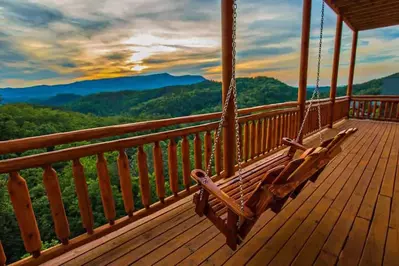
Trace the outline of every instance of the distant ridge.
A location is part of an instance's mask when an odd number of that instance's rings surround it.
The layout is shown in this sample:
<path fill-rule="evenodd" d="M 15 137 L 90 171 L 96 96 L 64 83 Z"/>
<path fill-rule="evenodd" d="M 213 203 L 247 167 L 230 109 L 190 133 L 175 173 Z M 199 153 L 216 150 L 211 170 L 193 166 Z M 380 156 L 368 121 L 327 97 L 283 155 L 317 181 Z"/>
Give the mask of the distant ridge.
<path fill-rule="evenodd" d="M 159 73 L 161 74 L 144 75 L 124 77 L 80 81 L 68 84 L 50 85 L 42 85 L 23 88 L 6 88 L 0 89 L 0 93 L 5 103 L 18 102 L 25 102 L 32 99 L 46 99 L 57 95 L 58 94 L 66 94 L 87 95 L 102 92 L 113 92 L 125 90 L 132 90 L 136 91 L 159 88 L 167 86 L 184 85 L 189 85 L 198 83 L 207 80 L 203 77 L 198 75 L 190 75 L 176 76 L 166 73 Z"/>

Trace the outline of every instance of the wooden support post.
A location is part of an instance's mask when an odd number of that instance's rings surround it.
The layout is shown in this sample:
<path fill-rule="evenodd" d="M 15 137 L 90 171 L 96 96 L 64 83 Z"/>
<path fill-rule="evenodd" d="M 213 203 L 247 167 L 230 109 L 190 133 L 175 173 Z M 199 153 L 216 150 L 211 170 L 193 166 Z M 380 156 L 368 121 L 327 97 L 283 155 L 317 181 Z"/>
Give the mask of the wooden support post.
<path fill-rule="evenodd" d="M 353 31 L 352 47 L 351 54 L 350 64 L 349 73 L 348 83 L 347 90 L 347 96 L 349 97 L 348 114 L 348 118 L 349 116 L 350 104 L 351 100 L 353 83 L 354 75 L 355 64 L 356 58 L 357 43 L 358 37 L 358 31 Z"/>
<path fill-rule="evenodd" d="M 341 15 L 337 15 L 336 31 L 335 42 L 334 51 L 333 64 L 332 75 L 330 93 L 330 98 L 331 102 L 330 106 L 329 127 L 330 128 L 332 128 L 334 120 L 334 111 L 336 95 L 337 83 L 339 64 L 340 51 L 341 45 L 342 29 L 343 19 Z"/>
<path fill-rule="evenodd" d="M 307 85 L 308 64 L 309 54 L 310 25 L 311 17 L 311 10 L 312 0 L 304 0 L 303 3 L 302 26 L 301 49 L 300 66 L 298 96 L 299 113 L 298 120 L 300 125 L 303 120 L 305 112 L 306 95 Z M 302 143 L 303 137 L 303 133 L 299 137 L 299 142 Z"/>
<path fill-rule="evenodd" d="M 232 76 L 232 46 L 233 16 L 233 0 L 221 0 L 221 7 L 222 41 L 222 103 L 224 106 Z M 236 152 L 235 137 L 234 114 L 233 98 L 232 96 L 227 110 L 226 117 L 227 126 L 223 130 L 223 162 L 225 174 L 225 178 L 231 177 L 235 172 L 234 168 L 235 164 Z"/>

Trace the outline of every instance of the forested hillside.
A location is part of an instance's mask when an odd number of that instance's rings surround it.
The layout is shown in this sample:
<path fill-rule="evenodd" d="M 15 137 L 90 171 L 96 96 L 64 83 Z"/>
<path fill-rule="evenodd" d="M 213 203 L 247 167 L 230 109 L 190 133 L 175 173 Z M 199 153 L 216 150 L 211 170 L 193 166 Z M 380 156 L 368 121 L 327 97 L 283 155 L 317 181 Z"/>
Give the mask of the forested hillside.
<path fill-rule="evenodd" d="M 206 81 L 192 85 L 165 87 L 166 88 L 142 91 L 124 91 L 112 93 L 100 93 L 80 98 L 60 107 L 70 110 L 83 113 L 89 113 L 101 116 L 120 115 L 139 118 L 160 117 L 173 117 L 221 110 L 221 83 L 212 81 Z M 237 80 L 238 94 L 238 99 L 240 108 L 287 101 L 296 100 L 297 96 L 297 89 L 289 86 L 273 78 L 261 77 L 255 78 L 240 78 Z"/>
<path fill-rule="evenodd" d="M 60 95 L 40 102 L 35 105 L 27 104 L 7 104 L 0 107 L 0 141 L 109 125 L 125 123 L 156 118 L 166 118 L 221 110 L 221 83 L 212 81 L 205 81 L 194 85 L 175 86 L 143 91 L 125 91 L 95 94 L 86 96 L 70 95 Z M 297 100 L 297 89 L 272 78 L 262 77 L 255 78 L 241 78 L 237 80 L 238 92 L 238 99 L 240 108 L 293 100 Z M 58 243 L 55 234 L 47 197 L 43 185 L 42 169 L 30 169 L 21 171 L 21 175 L 27 180 L 44 247 L 48 247 Z M 18 227 L 8 195 L 7 188 L 7 175 L 0 175 L 0 235 L 9 263 L 20 259 L 25 253 Z M 71 162 L 61 162 L 53 165 L 58 174 L 62 191 L 63 199 L 71 230 L 71 238 L 85 232 L 81 224 L 78 204 L 72 175 Z M 106 223 L 102 207 L 96 172 L 96 160 L 95 155 L 81 159 L 85 170 L 95 223 L 98 226 Z M 108 164 L 118 217 L 125 215 L 120 191 L 116 160 L 117 156 L 116 152 L 105 153 Z M 141 208 L 137 165 L 136 160 L 136 148 L 131 148 L 126 151 L 131 162 L 131 172 L 136 208 Z M 354 94 L 380 94 L 383 79 L 378 79 L 354 86 Z M 151 146 L 144 146 L 147 155 L 153 199 L 156 199 Z M 0 156 L 0 159 L 33 154 L 46 150 L 36 150 L 18 154 Z M 167 160 L 164 160 L 165 185 L 170 195 L 167 166 Z M 178 139 L 178 172 L 181 177 L 181 147 Z M 163 154 L 167 155 L 167 142 L 161 142 Z M 346 87 L 338 88 L 338 96 L 345 95 Z M 75 144 L 51 147 L 57 149 L 65 148 Z M 323 95 L 328 97 L 328 91 L 324 90 Z M 88 142 L 83 142 L 78 145 L 88 144 Z M 51 105 L 55 107 L 47 107 L 43 105 Z"/>

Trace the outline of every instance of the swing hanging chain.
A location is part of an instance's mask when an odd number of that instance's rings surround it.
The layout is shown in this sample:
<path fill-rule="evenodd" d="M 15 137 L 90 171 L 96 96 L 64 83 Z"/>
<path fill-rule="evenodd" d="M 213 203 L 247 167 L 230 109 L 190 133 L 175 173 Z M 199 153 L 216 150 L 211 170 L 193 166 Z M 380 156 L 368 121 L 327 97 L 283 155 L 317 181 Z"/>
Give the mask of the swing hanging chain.
<path fill-rule="evenodd" d="M 321 131 L 322 127 L 321 120 L 321 109 L 320 92 L 319 88 L 321 67 L 322 42 L 323 38 L 324 18 L 324 16 L 325 4 L 323 0 L 322 3 L 321 17 L 320 28 L 319 46 L 318 55 L 318 60 L 317 71 L 316 86 L 313 92 L 307 109 L 303 120 L 299 131 L 297 137 L 296 141 L 299 141 L 299 139 L 301 135 L 309 113 L 311 108 L 312 107 L 315 96 L 317 96 L 318 106 L 318 121 L 319 129 L 318 134 L 319 132 L 320 143 L 322 143 L 323 139 Z"/>
<path fill-rule="evenodd" d="M 236 42 L 237 20 L 237 5 L 236 0 L 233 0 L 233 21 L 232 44 L 232 77 L 230 83 L 228 92 L 226 96 L 225 103 L 223 107 L 221 119 L 218 126 L 214 143 L 209 161 L 207 165 L 206 176 L 207 174 L 208 178 L 211 173 L 212 163 L 216 149 L 217 145 L 220 140 L 221 131 L 226 117 L 227 111 L 231 96 L 233 95 L 234 112 L 235 118 L 236 146 L 238 168 L 238 172 L 240 192 L 240 207 L 242 212 L 244 208 L 244 199 L 243 188 L 242 171 L 241 144 L 239 133 L 239 123 L 238 118 L 239 114 L 238 112 L 236 80 L 236 75 L 235 71 L 236 67 Z M 202 201 L 203 193 L 203 188 L 201 187 L 199 197 Z M 239 227 L 239 221 L 238 224 Z"/>

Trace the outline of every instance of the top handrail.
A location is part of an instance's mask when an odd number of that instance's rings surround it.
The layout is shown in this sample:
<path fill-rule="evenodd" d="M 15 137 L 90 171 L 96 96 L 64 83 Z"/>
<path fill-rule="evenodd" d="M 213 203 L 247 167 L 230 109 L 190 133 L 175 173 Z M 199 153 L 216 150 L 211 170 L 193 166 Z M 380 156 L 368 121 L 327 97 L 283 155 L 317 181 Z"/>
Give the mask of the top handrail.
<path fill-rule="evenodd" d="M 156 120 L 133 123 L 86 129 L 38 136 L 4 141 L 0 141 L 0 155 L 5 154 L 21 152 L 36 149 L 50 147 L 58 145 L 90 140 L 116 136 L 148 130 L 154 130 L 165 127 L 181 124 L 187 124 L 219 119 L 221 115 L 221 112 L 213 112 L 215 113 L 202 114 Z M 292 101 L 289 102 L 265 105 L 240 109 L 238 114 L 242 115 L 274 109 L 282 108 L 297 107 L 297 102 Z"/>

